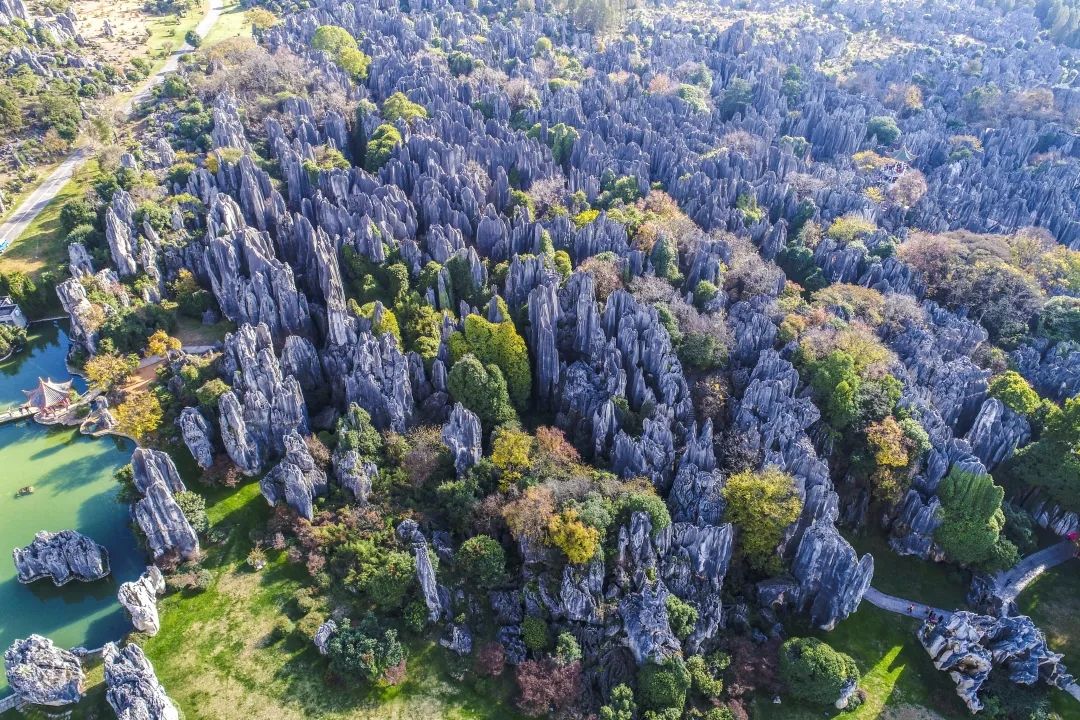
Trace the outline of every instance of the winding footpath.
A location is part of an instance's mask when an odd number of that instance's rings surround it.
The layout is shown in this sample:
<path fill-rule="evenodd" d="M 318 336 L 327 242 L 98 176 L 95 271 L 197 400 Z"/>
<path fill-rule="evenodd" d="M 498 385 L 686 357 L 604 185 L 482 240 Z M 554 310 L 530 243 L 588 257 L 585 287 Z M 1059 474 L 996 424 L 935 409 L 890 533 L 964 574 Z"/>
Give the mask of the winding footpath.
<path fill-rule="evenodd" d="M 91 147 L 83 146 L 76 149 L 33 191 L 0 224 L 0 253 L 18 239 L 72 177 L 93 155 Z M 128 116 L 136 104 L 149 98 L 153 88 L 162 83 L 167 75 L 176 70 L 180 56 L 193 50 L 186 42 L 173 52 L 162 66 L 139 91 L 126 100 L 119 109 Z M 207 13 L 194 29 L 200 37 L 205 37 L 218 19 L 224 6 L 224 0 L 211 0 Z"/>
<path fill-rule="evenodd" d="M 1013 602 L 1020 593 L 1044 572 L 1063 563 L 1076 556 L 1077 548 L 1075 544 L 1067 539 L 1036 552 L 1024 558 L 1011 569 L 997 573 L 993 579 L 995 594 L 1007 602 Z"/>

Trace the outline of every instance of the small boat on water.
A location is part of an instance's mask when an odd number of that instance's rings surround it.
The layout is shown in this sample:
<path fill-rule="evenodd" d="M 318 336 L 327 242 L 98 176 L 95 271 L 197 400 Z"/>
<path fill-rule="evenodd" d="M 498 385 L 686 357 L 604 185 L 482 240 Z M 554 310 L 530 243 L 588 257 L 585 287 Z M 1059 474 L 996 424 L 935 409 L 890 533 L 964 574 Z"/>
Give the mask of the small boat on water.
<path fill-rule="evenodd" d="M 30 495 L 34 493 L 34 487 L 29 485 L 20 488 L 17 492 L 17 497 L 20 497 Z"/>

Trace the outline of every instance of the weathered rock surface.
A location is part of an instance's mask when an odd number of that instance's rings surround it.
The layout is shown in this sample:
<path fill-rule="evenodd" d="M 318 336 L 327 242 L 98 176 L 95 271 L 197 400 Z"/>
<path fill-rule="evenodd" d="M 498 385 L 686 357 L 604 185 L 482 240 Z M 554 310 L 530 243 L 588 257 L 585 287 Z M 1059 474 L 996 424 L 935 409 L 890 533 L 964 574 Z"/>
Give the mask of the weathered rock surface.
<path fill-rule="evenodd" d="M 193 407 L 185 407 L 177 421 L 185 444 L 198 465 L 205 470 L 213 464 L 214 458 L 214 438 L 212 429 L 209 423 L 199 410 Z"/>
<path fill-rule="evenodd" d="M 130 616 L 133 627 L 138 631 L 154 637 L 159 631 L 160 623 L 157 602 L 157 597 L 165 592 L 166 587 L 163 575 L 156 566 L 150 565 L 136 581 L 123 583 L 118 590 L 118 600 Z"/>
<path fill-rule="evenodd" d="M 1029 617 L 1019 616 L 998 618 L 958 610 L 940 623 L 925 623 L 916 634 L 938 669 L 949 672 L 957 685 L 957 693 L 974 714 L 984 707 L 978 693 L 993 668 L 1000 667 L 1012 682 L 1028 686 L 1041 681 L 1053 687 L 1064 689 L 1074 684 L 1073 676 L 1068 675 L 1062 662 L 1063 656 L 1048 649 L 1044 637 Z"/>
<path fill-rule="evenodd" d="M 284 441 L 286 450 L 284 459 L 260 480 L 260 490 L 271 506 L 283 501 L 299 515 L 309 520 L 314 517 L 314 498 L 325 494 L 328 486 L 326 473 L 316 465 L 304 439 L 294 431 L 285 436 Z"/>
<path fill-rule="evenodd" d="M 138 645 L 130 644 L 120 648 L 112 642 L 105 644 L 102 652 L 106 686 L 106 698 L 119 720 L 179 720 L 180 715 L 178 709 L 168 696 L 157 677 L 152 664 Z"/>
<path fill-rule="evenodd" d="M 460 403 L 456 403 L 449 419 L 442 429 L 442 439 L 449 449 L 454 460 L 455 469 L 459 477 L 480 460 L 482 453 L 481 444 L 482 440 L 481 427 L 479 418 Z"/>
<path fill-rule="evenodd" d="M 9 685 L 14 693 L 23 701 L 34 705 L 59 706 L 74 704 L 83 697 L 85 690 L 85 678 L 80 661 L 73 653 L 55 646 L 50 639 L 37 635 L 32 635 L 25 639 L 16 640 L 4 654 L 5 668 Z"/>
<path fill-rule="evenodd" d="M 72 530 L 66 530 L 56 533 L 41 531 L 36 534 L 33 542 L 24 548 L 17 548 L 12 551 L 19 582 L 26 584 L 49 577 L 58 588 L 73 580 L 90 582 L 106 577 L 110 572 L 108 551 L 88 537 Z"/>
<path fill-rule="evenodd" d="M 184 485 L 172 460 L 165 452 L 137 447 L 132 456 L 135 488 L 144 496 L 133 505 L 133 514 L 155 558 L 174 552 L 185 560 L 198 557 L 200 549 L 197 536 L 172 494 L 185 490 Z"/>

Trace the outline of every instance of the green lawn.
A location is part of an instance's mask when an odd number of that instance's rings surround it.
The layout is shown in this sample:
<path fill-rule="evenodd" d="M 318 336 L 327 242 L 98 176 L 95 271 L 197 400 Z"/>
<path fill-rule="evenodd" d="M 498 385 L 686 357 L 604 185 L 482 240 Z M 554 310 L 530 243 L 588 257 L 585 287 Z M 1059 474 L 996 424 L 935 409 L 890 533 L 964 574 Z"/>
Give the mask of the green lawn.
<path fill-rule="evenodd" d="M 829 708 L 809 707 L 789 699 L 776 706 L 767 698 L 760 698 L 751 709 L 750 716 L 756 720 L 806 720 L 826 718 L 844 718 L 850 720 L 869 720 L 880 717 L 941 718 L 959 720 L 967 715 L 965 707 L 955 694 L 953 684 L 946 674 L 935 669 L 914 634 L 919 623 L 912 619 L 904 618 L 863 603 L 859 610 L 828 633 L 813 632 L 833 647 L 852 656 L 862 672 L 861 688 L 868 694 L 865 704 L 853 712 L 848 713 Z"/>
<path fill-rule="evenodd" d="M 202 47 L 210 47 L 219 43 L 224 40 L 236 37 L 251 37 L 251 26 L 245 19 L 245 8 L 236 0 L 226 3 L 218 20 L 204 39 Z"/>
<path fill-rule="evenodd" d="M 909 556 L 901 556 L 892 551 L 882 533 L 870 531 L 864 534 L 845 536 L 860 555 L 868 552 L 874 557 L 875 563 L 873 586 L 880 591 L 895 596 L 925 603 L 948 610 L 966 608 L 964 600 L 970 582 L 970 573 L 945 563 L 936 563 Z"/>
<path fill-rule="evenodd" d="M 1065 655 L 1065 664 L 1075 676 L 1080 670 L 1080 560 L 1072 560 L 1051 570 L 1038 579 L 1019 596 L 1018 603 L 1021 612 L 1030 615 L 1045 635 L 1052 649 Z M 1059 692 L 1053 695 L 1054 709 L 1068 720 L 1080 719 L 1080 703 Z"/>
<path fill-rule="evenodd" d="M 269 639 L 275 624 L 284 616 L 294 593 L 302 587 L 306 571 L 285 562 L 284 553 L 269 552 L 271 563 L 259 574 L 248 569 L 243 560 L 252 546 L 249 533 L 263 525 L 270 512 L 254 481 L 234 491 L 209 491 L 209 513 L 214 530 L 228 532 L 228 541 L 208 548 L 204 565 L 216 575 L 211 589 L 196 595 L 173 594 L 161 601 L 162 631 L 144 645 L 166 689 L 184 710 L 186 720 L 242 717 L 246 720 L 301 718 L 402 719 L 437 718 L 492 719 L 517 717 L 507 702 L 508 688 L 499 684 L 477 692 L 467 683 L 458 683 L 449 677 L 450 656 L 442 648 L 421 639 L 410 643 L 409 678 L 399 686 L 382 690 L 366 690 L 357 684 L 347 687 L 326 684 L 327 665 L 307 639 L 292 637 L 274 642 Z"/>

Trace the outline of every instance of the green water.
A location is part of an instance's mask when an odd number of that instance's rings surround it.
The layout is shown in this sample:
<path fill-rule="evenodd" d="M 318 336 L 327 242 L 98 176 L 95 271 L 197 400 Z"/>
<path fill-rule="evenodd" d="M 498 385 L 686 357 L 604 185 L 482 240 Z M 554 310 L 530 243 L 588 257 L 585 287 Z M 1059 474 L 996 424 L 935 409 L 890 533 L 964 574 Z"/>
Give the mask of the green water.
<path fill-rule="evenodd" d="M 145 558 L 129 525 L 128 509 L 116 500 L 118 486 L 111 474 L 130 459 L 132 444 L 110 438 L 93 440 L 70 428 L 50 429 L 26 420 L 0 425 L 0 653 L 14 640 L 32 633 L 44 634 L 62 647 L 98 647 L 131 629 L 115 596 L 120 583 L 137 577 L 145 566 Z M 18 583 L 10 549 L 30 543 L 38 530 L 58 531 L 75 528 L 108 548 L 113 574 L 100 581 L 86 584 L 74 582 L 57 589 L 46 579 L 28 586 Z M 58 380 L 69 378 L 64 362 L 68 337 L 52 323 L 32 326 L 29 347 L 0 365 L 0 410 L 23 402 L 22 390 L 32 387 L 40 374 Z M 36 489 L 32 496 L 16 497 L 18 488 L 29 485 Z M 0 697 L 7 694 L 6 677 L 0 672 Z M 76 387 L 82 389 L 83 383 L 76 378 Z"/>

